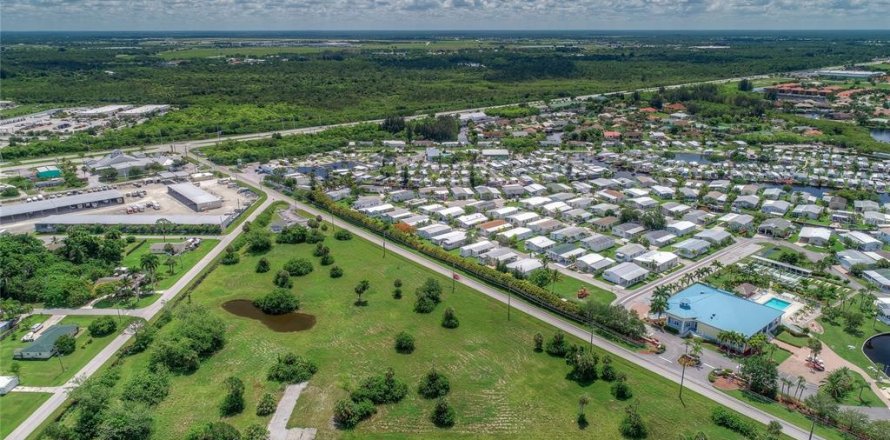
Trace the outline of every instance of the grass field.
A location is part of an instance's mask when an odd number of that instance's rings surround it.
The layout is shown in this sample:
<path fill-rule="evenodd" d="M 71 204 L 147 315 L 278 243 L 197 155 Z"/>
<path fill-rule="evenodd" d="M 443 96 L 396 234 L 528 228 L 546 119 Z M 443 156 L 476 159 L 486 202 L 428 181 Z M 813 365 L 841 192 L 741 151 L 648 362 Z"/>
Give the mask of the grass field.
<path fill-rule="evenodd" d="M 243 413 L 226 420 L 241 429 L 252 423 L 266 423 L 268 419 L 254 416 L 256 402 L 263 392 L 280 390 L 278 385 L 265 380 L 265 371 L 278 354 L 292 351 L 317 361 L 320 369 L 300 399 L 288 425 L 318 428 L 320 438 L 439 438 L 499 436 L 517 438 L 562 438 L 589 435 L 605 439 L 620 438 L 617 428 L 627 402 L 615 401 L 609 393 L 609 384 L 600 380 L 584 387 L 565 378 L 569 370 L 563 360 L 532 351 L 532 338 L 537 331 L 549 337 L 555 331 L 545 324 L 516 312 L 507 322 L 505 306 L 459 284 L 452 295 L 448 278 L 434 276 L 443 286 L 444 300 L 431 315 L 413 313 L 413 292 L 431 273 L 414 263 L 389 253 L 383 260 L 374 245 L 357 238 L 346 242 L 326 240 L 336 261 L 345 271 L 343 278 L 330 280 L 327 267 L 318 266 L 310 245 L 277 245 L 266 255 L 274 270 L 260 275 L 253 271 L 259 256 L 244 256 L 237 266 L 220 266 L 191 295 L 192 301 L 209 307 L 227 321 L 227 346 L 204 363 L 196 373 L 173 378 L 168 398 L 155 410 L 155 438 L 179 438 L 194 424 L 218 419 L 221 382 L 232 374 L 244 380 L 247 406 Z M 434 404 L 413 393 L 398 404 L 379 407 L 379 412 L 352 431 L 337 431 L 331 422 L 333 404 L 364 378 L 390 367 L 414 390 L 421 376 L 433 366 L 448 375 L 453 389 L 449 398 L 457 413 L 457 425 L 448 431 L 435 428 L 427 419 Z M 708 422 L 714 403 L 690 392 L 685 409 L 674 398 L 677 385 L 616 359 L 615 366 L 627 374 L 652 438 L 676 438 L 678 434 L 702 430 L 712 438 L 737 438 L 735 434 Z M 231 316 L 219 306 L 230 299 L 251 299 L 271 290 L 274 272 L 291 257 L 307 257 L 315 262 L 315 272 L 295 280 L 294 289 L 302 300 L 302 311 L 317 316 L 315 328 L 297 333 L 273 333 L 258 321 Z M 417 338 L 417 350 L 411 355 L 397 354 L 392 347 L 394 335 L 405 329 Z M 584 435 L 576 425 L 577 401 L 582 394 L 590 394 L 591 404 L 585 409 L 591 424 Z M 147 365 L 147 353 L 127 358 L 120 369 L 123 384 L 129 375 Z M 355 307 L 352 289 L 361 278 L 371 281 L 367 307 Z M 459 329 L 449 330 L 439 326 L 444 308 L 453 306 L 461 323 Z M 405 297 L 399 301 L 391 297 L 393 279 L 403 279 Z"/>
<path fill-rule="evenodd" d="M 4 396 L 0 396 L 0 422 L 0 438 L 4 438 L 9 434 L 43 403 L 50 397 L 49 393 L 12 392 Z"/>
<path fill-rule="evenodd" d="M 787 331 L 783 331 L 778 334 L 776 338 L 781 341 L 796 347 L 806 347 L 809 337 L 803 336 L 797 336 L 793 335 Z"/>
<path fill-rule="evenodd" d="M 890 332 L 890 326 L 877 321 L 875 321 L 873 326 L 871 321 L 867 320 L 860 328 L 860 335 L 855 335 L 848 333 L 843 329 L 843 325 L 833 325 L 827 322 L 823 318 L 819 320 L 825 332 L 817 337 L 823 342 L 822 343 L 830 348 L 840 356 L 858 366 L 868 372 L 870 367 L 874 368 L 874 364 L 868 359 L 862 351 L 862 346 L 867 339 L 876 334 Z"/>
<path fill-rule="evenodd" d="M 23 360 L 15 361 L 21 369 L 19 374 L 22 386 L 54 386 L 61 385 L 74 376 L 88 361 L 94 357 L 134 319 L 124 317 L 118 327 L 118 332 L 101 338 L 92 338 L 89 334 L 87 327 L 97 317 L 85 316 L 69 316 L 60 321 L 61 325 L 77 325 L 81 327 L 76 337 L 77 346 L 75 351 L 71 354 L 61 358 L 61 365 L 57 356 L 46 360 Z M 32 324 L 44 321 L 49 316 L 43 315 L 37 315 L 27 318 L 11 336 L 0 341 L 0 357 L 3 361 L 0 368 L 3 374 L 9 374 L 14 350 L 29 345 L 29 343 L 21 342 L 20 338 Z"/>
<path fill-rule="evenodd" d="M 458 40 L 454 41 L 405 41 L 383 42 L 362 42 L 357 45 L 340 47 L 334 46 L 300 46 L 278 47 L 237 47 L 215 48 L 191 48 L 179 50 L 170 50 L 157 53 L 160 57 L 169 60 L 197 58 L 247 56 L 256 57 L 263 57 L 273 55 L 282 55 L 295 54 L 300 55 L 347 51 L 354 52 L 365 50 L 377 50 L 381 51 L 400 50 L 454 50 L 492 46 L 492 43 L 482 43 L 471 40 Z"/>
<path fill-rule="evenodd" d="M 170 275 L 169 268 L 165 263 L 166 259 L 166 255 L 159 255 L 160 261 L 160 265 L 157 270 L 157 283 L 156 290 L 164 290 L 169 288 L 176 282 L 220 242 L 216 239 L 203 239 L 196 249 L 184 253 L 180 256 L 174 257 L 178 263 L 174 268 L 174 273 Z M 123 259 L 122 266 L 139 268 L 141 256 L 150 252 L 150 248 L 152 244 L 165 242 L 162 238 L 148 239 Z M 176 243 L 183 241 L 181 238 L 168 238 L 167 242 Z"/>
<path fill-rule="evenodd" d="M 763 411 L 781 418 L 788 422 L 808 430 L 811 425 L 812 421 L 802 414 L 759 396 L 744 392 L 740 390 L 724 391 L 724 392 L 738 399 Z M 845 436 L 832 428 L 820 425 L 817 425 L 814 432 L 817 435 L 827 440 L 844 440 Z"/>

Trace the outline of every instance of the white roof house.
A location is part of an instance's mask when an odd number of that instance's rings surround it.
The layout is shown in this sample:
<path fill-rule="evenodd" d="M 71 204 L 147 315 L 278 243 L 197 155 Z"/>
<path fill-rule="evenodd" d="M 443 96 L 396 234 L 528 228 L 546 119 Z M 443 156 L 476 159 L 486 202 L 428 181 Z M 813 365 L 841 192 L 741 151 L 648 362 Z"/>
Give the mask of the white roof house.
<path fill-rule="evenodd" d="M 525 258 L 513 262 L 508 264 L 507 268 L 512 271 L 517 271 L 525 275 L 529 274 L 533 271 L 543 267 L 543 265 L 538 259 L 532 258 Z"/>
<path fill-rule="evenodd" d="M 615 284 L 626 287 L 632 285 L 645 279 L 648 275 L 649 271 L 631 262 L 625 262 L 612 267 L 604 271 L 603 278 Z"/>
<path fill-rule="evenodd" d="M 556 244 L 556 242 L 545 236 L 536 236 L 525 241 L 525 248 L 531 251 L 540 253 L 545 251 L 550 248 Z"/>
<path fill-rule="evenodd" d="M 479 242 L 467 245 L 460 248 L 460 255 L 463 257 L 475 257 L 496 247 L 498 244 L 488 240 L 484 240 Z"/>
<path fill-rule="evenodd" d="M 456 220 L 461 227 L 467 228 L 471 227 L 477 224 L 482 223 L 488 220 L 488 217 L 481 213 L 473 213 L 470 214 L 459 216 Z"/>

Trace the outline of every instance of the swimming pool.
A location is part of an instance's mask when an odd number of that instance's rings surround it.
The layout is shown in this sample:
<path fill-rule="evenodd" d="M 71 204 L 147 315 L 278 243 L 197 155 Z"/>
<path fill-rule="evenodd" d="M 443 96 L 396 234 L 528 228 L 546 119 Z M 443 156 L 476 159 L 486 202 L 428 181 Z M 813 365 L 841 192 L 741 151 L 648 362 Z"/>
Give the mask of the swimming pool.
<path fill-rule="evenodd" d="M 766 306 L 780 311 L 784 311 L 791 303 L 787 301 L 774 297 L 762 304 Z"/>

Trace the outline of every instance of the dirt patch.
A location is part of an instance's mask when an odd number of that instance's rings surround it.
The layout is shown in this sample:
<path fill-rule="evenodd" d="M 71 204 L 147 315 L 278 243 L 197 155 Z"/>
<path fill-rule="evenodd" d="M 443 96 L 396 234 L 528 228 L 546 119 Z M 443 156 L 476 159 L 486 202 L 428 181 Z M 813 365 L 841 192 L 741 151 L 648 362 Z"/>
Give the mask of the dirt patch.
<path fill-rule="evenodd" d="M 713 384 L 713 386 L 719 389 L 728 391 L 741 389 L 741 386 L 734 379 L 727 377 L 717 377 Z"/>

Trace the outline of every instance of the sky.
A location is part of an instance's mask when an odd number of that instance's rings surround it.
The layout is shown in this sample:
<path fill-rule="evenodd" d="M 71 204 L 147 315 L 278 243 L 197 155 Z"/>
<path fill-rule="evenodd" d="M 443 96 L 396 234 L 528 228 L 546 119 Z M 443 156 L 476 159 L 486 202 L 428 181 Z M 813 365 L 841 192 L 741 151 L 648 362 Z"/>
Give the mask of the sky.
<path fill-rule="evenodd" d="M 890 29 L 890 0 L 381 0 L 3 0 L 0 4 L 0 29 L 7 31 L 88 31 L 217 30 L 549 30 L 626 30 L 839 29 Z"/>

